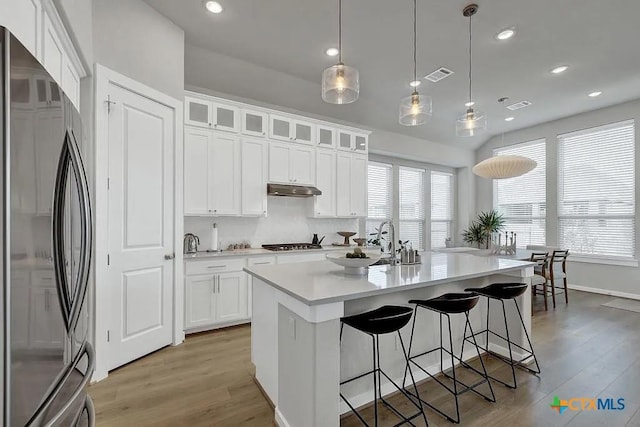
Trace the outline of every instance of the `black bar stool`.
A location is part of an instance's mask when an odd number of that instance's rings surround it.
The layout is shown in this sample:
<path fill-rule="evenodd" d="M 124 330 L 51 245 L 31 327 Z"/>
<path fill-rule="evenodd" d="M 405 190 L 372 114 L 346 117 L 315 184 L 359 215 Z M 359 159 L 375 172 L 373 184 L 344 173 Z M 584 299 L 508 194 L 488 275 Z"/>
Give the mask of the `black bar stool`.
<path fill-rule="evenodd" d="M 416 402 L 408 392 L 393 381 L 380 367 L 379 335 L 397 332 L 403 353 L 406 361 L 408 356 L 399 330 L 409 323 L 414 310 L 409 307 L 386 305 L 374 310 L 363 313 L 342 318 L 341 323 L 340 339 L 342 340 L 342 333 L 345 324 L 370 336 L 373 342 L 373 369 L 357 376 L 340 383 L 342 385 L 364 377 L 373 373 L 374 391 L 374 408 L 375 426 L 378 426 L 378 399 L 403 420 L 395 426 L 406 424 L 415 425 L 410 421 L 422 415 L 426 425 L 428 425 L 412 372 L 409 371 L 417 400 Z M 420 411 L 407 417 L 401 413 L 382 396 L 381 389 L 381 373 Z M 344 396 L 341 392 L 340 396 L 365 426 L 370 426 Z"/>
<path fill-rule="evenodd" d="M 528 285 L 523 283 L 494 283 L 482 288 L 469 288 L 465 290 L 471 292 L 487 297 L 487 328 L 467 337 L 465 329 L 465 341 L 469 341 L 473 337 L 474 344 L 476 341 L 474 335 L 486 334 L 486 344 L 484 349 L 487 354 L 496 358 L 511 366 L 513 381 L 513 385 L 491 376 L 492 379 L 510 388 L 517 389 L 517 384 L 515 370 L 516 366 L 533 374 L 539 374 L 541 371 L 536 357 L 534 352 L 532 343 L 524 323 L 519 306 L 515 298 L 523 294 L 527 291 Z M 529 349 L 526 349 L 510 340 L 509 329 L 506 314 L 505 300 L 512 300 L 514 303 L 529 345 Z M 489 329 L 490 299 L 501 301 L 506 334 L 505 337 Z M 508 358 L 488 349 L 489 333 L 507 342 L 509 353 Z M 525 357 L 519 360 L 514 360 L 512 347 L 516 347 L 525 352 Z M 525 362 L 532 358 L 535 363 L 536 369 L 531 369 Z"/>
<path fill-rule="evenodd" d="M 476 342 L 476 348 L 483 371 L 480 371 L 463 361 L 461 352 L 459 357 L 454 354 L 450 315 L 464 313 L 465 317 L 465 335 L 467 328 L 472 329 L 469 319 L 469 311 L 477 305 L 480 297 L 471 293 L 447 293 L 435 298 L 424 300 L 410 300 L 409 304 L 416 304 L 409 348 L 409 356 L 404 376 L 412 363 L 438 383 L 455 397 L 456 418 L 455 419 L 430 403 L 417 397 L 426 405 L 453 423 L 460 423 L 460 417 L 458 396 L 468 391 L 472 391 L 490 402 L 496 402 L 495 396 L 484 363 L 480 354 L 480 349 Z M 440 313 L 440 346 L 417 355 L 411 356 L 416 319 L 419 307 Z M 433 375 L 416 362 L 415 359 L 436 351 L 440 351 L 440 372 L 453 383 L 453 389 Z M 483 380 L 469 386 L 457 378 L 455 369 L 456 361 L 459 361 L 461 365 L 476 372 Z M 449 349 L 444 348 L 442 327 L 443 317 L 447 317 L 449 334 Z M 443 353 L 449 354 L 451 358 L 451 376 L 443 368 Z M 484 383 L 488 384 L 491 395 L 488 396 L 476 390 L 477 387 Z"/>

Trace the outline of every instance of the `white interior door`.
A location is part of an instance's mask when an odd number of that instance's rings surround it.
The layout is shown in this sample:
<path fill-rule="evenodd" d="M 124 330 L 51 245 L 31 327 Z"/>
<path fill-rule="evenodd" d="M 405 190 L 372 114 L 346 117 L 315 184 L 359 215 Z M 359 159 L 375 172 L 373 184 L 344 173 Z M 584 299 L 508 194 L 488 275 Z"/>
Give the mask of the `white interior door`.
<path fill-rule="evenodd" d="M 112 104 L 109 116 L 109 278 L 111 305 L 109 327 L 109 369 L 112 369 L 172 343 L 173 321 L 173 277 L 174 261 L 164 257 L 174 253 L 174 149 L 174 116 L 171 108 L 115 85 L 110 85 L 109 92 Z"/>

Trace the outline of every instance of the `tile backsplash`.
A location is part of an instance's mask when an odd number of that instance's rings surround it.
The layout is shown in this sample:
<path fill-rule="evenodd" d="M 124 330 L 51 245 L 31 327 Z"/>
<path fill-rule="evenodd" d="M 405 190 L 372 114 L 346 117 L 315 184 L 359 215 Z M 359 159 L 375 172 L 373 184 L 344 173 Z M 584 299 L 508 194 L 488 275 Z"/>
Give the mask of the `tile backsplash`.
<path fill-rule="evenodd" d="M 311 242 L 314 233 L 317 233 L 319 238 L 326 237 L 322 245 L 329 245 L 335 242 L 342 242 L 343 238 L 336 234 L 337 231 L 349 231 L 358 232 L 358 219 L 338 219 L 312 218 L 308 216 L 312 210 L 313 198 L 275 197 L 268 197 L 268 216 L 255 218 L 235 217 L 185 217 L 184 228 L 184 233 L 192 233 L 200 237 L 200 246 L 203 250 L 210 247 L 210 230 L 213 223 L 217 224 L 220 248 L 226 249 L 229 244 L 248 242 L 253 247 L 259 247 L 263 244 L 276 243 Z"/>

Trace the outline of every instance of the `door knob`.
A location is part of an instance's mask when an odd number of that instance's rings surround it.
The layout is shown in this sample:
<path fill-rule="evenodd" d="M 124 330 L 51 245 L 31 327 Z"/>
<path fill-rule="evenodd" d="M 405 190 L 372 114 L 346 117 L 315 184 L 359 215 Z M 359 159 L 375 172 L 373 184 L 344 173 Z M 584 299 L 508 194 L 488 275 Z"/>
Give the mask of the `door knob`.
<path fill-rule="evenodd" d="M 171 253 L 173 254 L 168 254 L 164 255 L 164 259 L 167 260 L 171 260 L 175 258 L 175 253 Z"/>

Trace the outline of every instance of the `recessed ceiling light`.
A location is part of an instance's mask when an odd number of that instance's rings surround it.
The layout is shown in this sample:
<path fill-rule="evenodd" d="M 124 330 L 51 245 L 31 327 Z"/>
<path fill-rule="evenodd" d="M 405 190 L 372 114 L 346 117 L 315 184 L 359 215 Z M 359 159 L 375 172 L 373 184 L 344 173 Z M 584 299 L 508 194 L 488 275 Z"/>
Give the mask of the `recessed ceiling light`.
<path fill-rule="evenodd" d="M 501 40 L 507 40 L 511 38 L 515 35 L 515 27 L 510 27 L 512 28 L 508 28 L 501 31 L 496 34 L 496 39 Z"/>
<path fill-rule="evenodd" d="M 412 81 L 408 84 L 412 87 L 416 87 L 420 85 L 421 83 L 421 81 L 417 80 L 413 80 L 415 81 Z"/>
<path fill-rule="evenodd" d="M 339 53 L 339 49 L 332 47 L 333 48 L 329 48 L 325 50 L 326 55 L 333 57 L 337 56 Z"/>
<path fill-rule="evenodd" d="M 603 93 L 600 91 L 595 91 L 593 92 L 588 94 L 589 97 L 597 97 L 601 95 Z"/>
<path fill-rule="evenodd" d="M 466 102 L 465 105 L 467 107 L 471 107 L 476 104 L 474 103 L 476 102 L 471 101 L 470 102 Z"/>
<path fill-rule="evenodd" d="M 568 69 L 568 66 L 566 66 L 562 65 L 564 66 L 559 66 L 551 70 L 551 73 L 555 74 L 559 74 L 562 73 Z"/>
<path fill-rule="evenodd" d="M 514 117 L 509 117 L 505 118 L 505 121 L 509 122 L 514 120 Z"/>
<path fill-rule="evenodd" d="M 207 1 L 205 4 L 206 9 L 210 12 L 216 14 L 222 13 L 223 9 L 219 2 L 214 1 Z"/>

